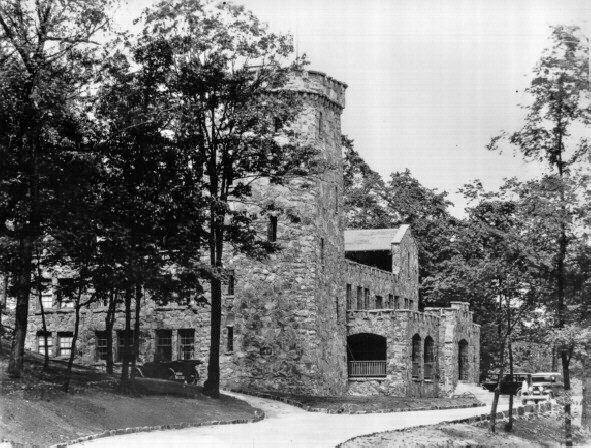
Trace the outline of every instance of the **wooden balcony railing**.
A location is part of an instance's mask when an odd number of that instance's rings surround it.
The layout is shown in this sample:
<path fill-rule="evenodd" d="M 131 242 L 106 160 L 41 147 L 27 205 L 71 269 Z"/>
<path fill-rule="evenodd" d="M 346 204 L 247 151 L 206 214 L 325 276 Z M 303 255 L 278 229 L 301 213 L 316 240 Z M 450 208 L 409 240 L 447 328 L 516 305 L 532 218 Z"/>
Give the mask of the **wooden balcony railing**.
<path fill-rule="evenodd" d="M 377 361 L 352 361 L 348 363 L 348 373 L 349 377 L 386 377 L 386 361 L 375 360 Z"/>

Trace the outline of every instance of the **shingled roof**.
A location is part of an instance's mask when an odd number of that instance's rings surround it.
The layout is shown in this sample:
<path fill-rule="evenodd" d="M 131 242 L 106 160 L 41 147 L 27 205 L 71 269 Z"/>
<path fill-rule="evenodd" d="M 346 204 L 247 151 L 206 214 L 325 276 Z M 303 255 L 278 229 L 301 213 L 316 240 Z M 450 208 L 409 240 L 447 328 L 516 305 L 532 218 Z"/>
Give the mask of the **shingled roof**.
<path fill-rule="evenodd" d="M 391 250 L 392 244 L 399 244 L 404 236 L 409 231 L 410 225 L 404 224 L 399 227 L 390 229 L 346 230 L 344 235 L 345 243 L 345 251 L 374 251 Z"/>

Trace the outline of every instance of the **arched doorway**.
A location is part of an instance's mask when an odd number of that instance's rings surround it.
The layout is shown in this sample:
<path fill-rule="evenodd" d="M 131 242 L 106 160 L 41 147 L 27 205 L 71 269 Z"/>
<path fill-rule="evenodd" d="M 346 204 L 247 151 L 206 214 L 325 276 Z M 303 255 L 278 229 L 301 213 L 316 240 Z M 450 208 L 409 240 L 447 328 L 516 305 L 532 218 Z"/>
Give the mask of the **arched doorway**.
<path fill-rule="evenodd" d="M 381 377 L 386 376 L 386 338 L 375 334 L 367 333 L 362 333 L 347 337 L 347 346 L 348 368 L 349 377 Z"/>
<path fill-rule="evenodd" d="M 458 379 L 462 381 L 469 381 L 469 363 L 468 346 L 468 342 L 463 338 L 458 344 Z"/>

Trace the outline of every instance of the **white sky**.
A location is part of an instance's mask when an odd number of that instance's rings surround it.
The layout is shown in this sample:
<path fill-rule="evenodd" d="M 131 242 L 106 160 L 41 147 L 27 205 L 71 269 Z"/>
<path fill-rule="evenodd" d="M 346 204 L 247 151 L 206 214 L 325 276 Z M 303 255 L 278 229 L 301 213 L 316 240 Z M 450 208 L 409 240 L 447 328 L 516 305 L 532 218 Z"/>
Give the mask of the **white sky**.
<path fill-rule="evenodd" d="M 496 188 L 506 176 L 531 177 L 540 171 L 538 165 L 524 162 L 510 152 L 502 154 L 488 152 L 483 146 L 502 129 L 512 130 L 518 126 L 523 113 L 516 105 L 526 99 L 519 93 L 528 85 L 533 68 L 543 49 L 548 44 L 549 26 L 557 24 L 578 24 L 591 36 L 591 0 L 241 0 L 235 0 L 252 10 L 275 31 L 290 32 L 295 35 L 299 52 L 308 54 L 313 69 L 322 71 L 348 84 L 347 103 L 342 122 L 342 131 L 355 141 L 356 149 L 372 167 L 384 176 L 407 168 L 426 186 L 448 191 L 456 205 L 455 213 L 461 214 L 465 204 L 456 189 L 477 177 L 489 188 Z M 119 21 L 126 22 L 151 0 L 128 0 L 128 6 L 122 10 Z"/>

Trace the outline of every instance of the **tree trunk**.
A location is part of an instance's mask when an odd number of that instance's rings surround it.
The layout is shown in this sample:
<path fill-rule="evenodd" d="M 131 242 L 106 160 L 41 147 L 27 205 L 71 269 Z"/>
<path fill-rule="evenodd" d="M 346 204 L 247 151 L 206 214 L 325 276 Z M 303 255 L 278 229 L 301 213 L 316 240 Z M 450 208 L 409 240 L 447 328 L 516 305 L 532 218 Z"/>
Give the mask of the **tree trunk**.
<path fill-rule="evenodd" d="M 105 326 L 107 339 L 106 372 L 109 374 L 113 374 L 113 335 L 112 333 L 114 325 L 115 318 L 116 302 L 116 293 L 112 290 L 110 294 L 108 307 L 105 319 Z"/>
<path fill-rule="evenodd" d="M 491 405 L 490 416 L 490 421 L 489 428 L 491 432 L 496 433 L 496 417 L 501 389 L 501 382 L 503 378 L 504 372 L 504 360 L 505 340 L 501 338 L 501 343 L 500 352 L 501 352 L 499 364 L 499 373 L 497 381 L 497 385 L 494 392 L 494 396 L 493 401 Z"/>
<path fill-rule="evenodd" d="M 29 225 L 25 225 L 25 235 L 21 238 L 19 246 L 19 257 L 20 263 L 18 273 L 15 280 L 16 298 L 15 325 L 9 362 L 7 371 L 10 377 L 15 378 L 21 378 L 23 367 L 24 349 L 27 327 L 29 299 L 31 290 L 32 258 L 33 258 L 33 236 Z"/>
<path fill-rule="evenodd" d="M 221 314 L 222 286 L 221 279 L 217 278 L 212 278 L 211 283 L 211 332 L 210 353 L 207 374 L 208 375 L 203 387 L 203 393 L 214 398 L 219 397 L 220 375 L 219 359 L 221 332 Z"/>
<path fill-rule="evenodd" d="M 3 351 L 2 338 L 5 332 L 4 327 L 2 323 L 2 316 L 6 306 L 7 301 L 8 289 L 8 275 L 4 275 L 2 278 L 3 283 L 3 287 L 2 296 L 0 299 L 0 353 L 4 352 Z"/>
<path fill-rule="evenodd" d="M 583 380 L 582 403 L 582 408 L 581 423 L 584 428 L 591 429 L 591 374 L 590 376 L 591 361 L 586 357 L 583 362 Z"/>
<path fill-rule="evenodd" d="M 70 383 L 73 364 L 76 352 L 76 344 L 78 337 L 79 332 L 80 310 L 80 297 L 81 293 L 79 290 L 75 305 L 75 324 L 70 354 L 64 381 L 62 388 L 64 392 L 68 392 L 69 390 Z"/>
<path fill-rule="evenodd" d="M 130 381 L 132 390 L 135 391 L 136 362 L 139 354 L 140 336 L 140 323 L 141 325 L 140 316 L 141 307 L 142 289 L 140 284 L 136 284 L 135 291 L 135 310 L 133 348 L 133 356 L 131 360 L 131 364 Z"/>
<path fill-rule="evenodd" d="M 570 390 L 571 388 L 570 381 L 569 364 L 570 362 L 568 350 L 562 348 L 561 353 L 561 358 L 563 370 L 564 386 L 565 395 L 564 398 L 565 431 L 565 446 L 573 446 L 572 433 L 571 397 Z"/>
<path fill-rule="evenodd" d="M 505 427 L 506 431 L 510 432 L 513 430 L 513 426 L 514 420 L 513 413 L 514 397 L 512 393 L 509 396 L 508 421 Z M 512 344 L 510 337 L 509 336 L 508 343 L 509 367 L 510 382 L 513 382 L 514 379 L 513 374 L 514 374 Z"/>
<path fill-rule="evenodd" d="M 496 416 L 498 407 L 498 403 L 501 389 L 501 383 L 504 373 L 504 361 L 505 343 L 506 339 L 502 337 L 503 330 L 502 305 L 502 296 L 499 295 L 497 329 L 497 335 L 500 345 L 499 368 L 499 372 L 497 380 L 497 385 L 494 392 L 494 397 L 491 406 L 489 428 L 492 433 L 496 433 Z"/>
<path fill-rule="evenodd" d="M 129 392 L 129 362 L 131 349 L 129 336 L 131 333 L 131 301 L 133 292 L 131 288 L 127 288 L 125 292 L 125 327 L 123 336 L 124 340 L 122 359 L 121 382 L 121 390 L 126 393 Z"/>
<path fill-rule="evenodd" d="M 41 312 L 42 324 L 42 329 L 44 336 L 44 358 L 43 371 L 47 370 L 49 366 L 48 340 L 45 311 L 42 301 L 42 294 L 39 290 L 39 303 Z"/>

